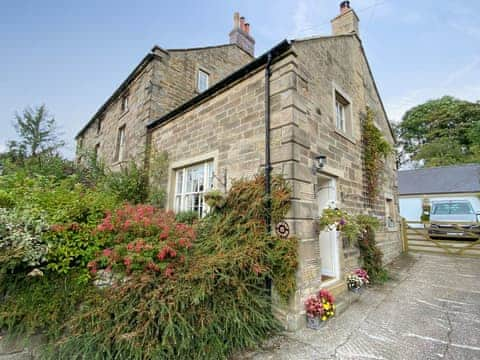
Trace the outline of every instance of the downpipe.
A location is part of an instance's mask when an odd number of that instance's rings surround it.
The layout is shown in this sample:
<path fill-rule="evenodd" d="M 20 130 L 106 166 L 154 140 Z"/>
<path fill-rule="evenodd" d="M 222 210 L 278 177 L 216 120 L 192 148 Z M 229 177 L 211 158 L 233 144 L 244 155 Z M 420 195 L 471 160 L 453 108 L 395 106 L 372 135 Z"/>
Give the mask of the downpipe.
<path fill-rule="evenodd" d="M 271 113 L 270 104 L 270 83 L 271 73 L 272 55 L 270 52 L 267 56 L 267 62 L 265 68 L 265 207 L 266 211 L 265 218 L 267 235 L 270 235 L 272 230 L 271 217 L 271 172 L 272 168 L 271 164 L 270 139 L 270 117 Z M 266 283 L 266 289 L 269 296 L 271 299 L 272 291 L 272 279 L 267 276 Z"/>

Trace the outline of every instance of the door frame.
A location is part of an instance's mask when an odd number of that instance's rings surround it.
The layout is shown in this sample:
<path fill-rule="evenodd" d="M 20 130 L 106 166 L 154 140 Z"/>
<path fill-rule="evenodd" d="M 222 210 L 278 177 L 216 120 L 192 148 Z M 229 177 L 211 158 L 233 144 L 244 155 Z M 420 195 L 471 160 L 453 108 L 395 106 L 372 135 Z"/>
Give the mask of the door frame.
<path fill-rule="evenodd" d="M 338 202 L 337 177 L 330 174 L 325 173 L 321 173 L 317 174 L 317 185 L 316 194 L 318 210 L 318 216 L 321 217 L 321 212 L 325 206 L 319 203 L 320 200 L 319 195 L 320 191 L 326 186 L 321 186 L 321 182 L 328 181 L 326 187 L 333 189 L 333 194 L 329 197 L 328 202 L 333 201 Z M 338 231 L 332 231 L 331 239 L 332 239 L 333 265 L 333 279 L 326 281 L 323 285 L 335 282 L 339 280 L 341 276 L 340 261 L 341 245 L 339 239 L 341 238 L 338 233 Z M 320 232 L 318 237 L 319 245 L 319 250 L 320 260 L 322 255 L 320 250 L 321 246 L 320 241 Z"/>

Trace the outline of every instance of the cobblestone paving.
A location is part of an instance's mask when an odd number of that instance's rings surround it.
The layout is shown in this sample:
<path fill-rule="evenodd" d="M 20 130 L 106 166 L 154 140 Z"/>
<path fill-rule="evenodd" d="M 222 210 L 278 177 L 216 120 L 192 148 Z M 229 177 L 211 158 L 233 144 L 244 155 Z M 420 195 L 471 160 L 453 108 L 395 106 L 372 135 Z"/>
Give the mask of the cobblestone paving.
<path fill-rule="evenodd" d="M 295 333 L 273 338 L 260 350 L 253 353 L 245 354 L 241 358 L 258 360 L 277 359 L 457 359 L 480 359 L 480 260 L 454 257 L 427 255 L 403 256 L 392 265 L 391 271 L 396 278 L 385 285 L 369 289 L 343 313 L 330 321 L 323 329 L 316 331 L 306 329 Z"/>

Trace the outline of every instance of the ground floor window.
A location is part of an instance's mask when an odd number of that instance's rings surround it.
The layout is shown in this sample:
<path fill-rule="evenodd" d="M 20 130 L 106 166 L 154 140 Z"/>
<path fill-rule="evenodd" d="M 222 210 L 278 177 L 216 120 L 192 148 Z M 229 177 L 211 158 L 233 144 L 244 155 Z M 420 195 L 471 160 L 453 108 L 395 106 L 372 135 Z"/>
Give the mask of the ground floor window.
<path fill-rule="evenodd" d="M 187 211 L 196 211 L 201 218 L 207 214 L 207 207 L 204 201 L 204 194 L 213 189 L 213 161 L 208 161 L 206 162 L 183 168 L 176 170 L 176 182 L 175 201 L 174 208 L 176 212 Z"/>

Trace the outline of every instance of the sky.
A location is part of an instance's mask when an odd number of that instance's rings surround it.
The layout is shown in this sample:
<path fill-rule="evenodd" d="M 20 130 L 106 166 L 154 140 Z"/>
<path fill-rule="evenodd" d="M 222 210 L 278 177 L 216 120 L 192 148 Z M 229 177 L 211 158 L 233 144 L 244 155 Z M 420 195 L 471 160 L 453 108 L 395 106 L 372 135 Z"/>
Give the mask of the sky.
<path fill-rule="evenodd" d="M 0 0 L 0 151 L 4 150 L 6 141 L 16 137 L 13 125 L 15 111 L 21 112 L 25 107 L 45 104 L 56 119 L 67 145 L 64 154 L 68 157 L 74 156 L 74 136 L 155 44 L 165 48 L 196 47 L 228 43 L 228 34 L 233 25 L 233 13 L 238 10 L 251 25 L 251 32 L 256 41 L 256 55 L 261 54 L 285 38 L 291 39 L 308 36 L 330 34 L 330 20 L 339 13 L 339 0 L 215 0 L 199 0 L 74 1 L 26 0 L 20 1 Z M 449 95 L 472 101 L 480 100 L 480 1 L 462 0 L 350 0 L 360 19 L 360 34 L 390 120 L 398 122 L 406 110 L 427 100 Z"/>

